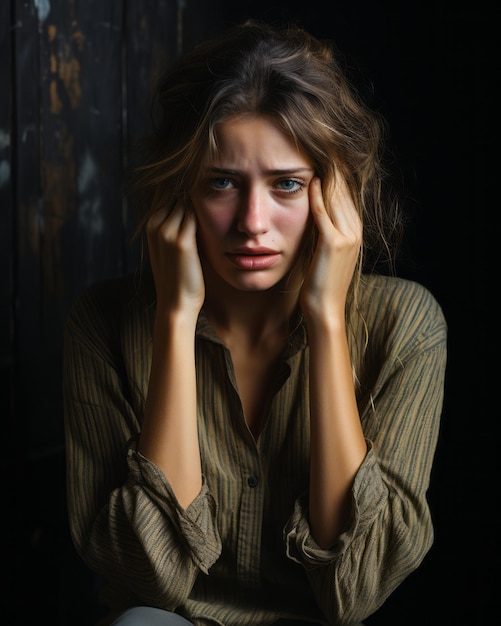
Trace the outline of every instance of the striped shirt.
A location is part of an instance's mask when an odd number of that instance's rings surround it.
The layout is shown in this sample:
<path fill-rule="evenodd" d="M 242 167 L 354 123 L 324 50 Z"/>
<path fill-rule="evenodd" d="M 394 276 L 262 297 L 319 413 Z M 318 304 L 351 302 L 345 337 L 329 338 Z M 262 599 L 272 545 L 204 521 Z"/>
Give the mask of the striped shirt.
<path fill-rule="evenodd" d="M 159 468 L 137 451 L 151 362 L 155 288 L 145 280 L 139 287 L 131 276 L 95 284 L 78 297 L 69 313 L 65 333 L 64 404 L 67 462 L 68 515 L 75 548 L 88 566 L 107 581 L 102 600 L 112 609 L 104 624 L 110 624 L 112 616 L 130 606 L 147 605 L 177 611 L 197 625 L 216 624 L 227 626 L 268 625 L 281 618 L 303 619 L 324 624 L 353 624 L 375 612 L 392 592 L 422 561 L 433 543 L 433 526 L 426 497 L 441 419 L 446 361 L 447 328 L 442 310 L 430 292 L 416 282 L 381 276 L 364 276 L 358 311 L 350 327 L 350 346 L 358 374 L 357 399 L 368 452 L 353 482 L 350 523 L 332 547 L 323 550 L 313 540 L 308 521 L 309 425 L 309 352 L 306 326 L 301 322 L 292 332 L 274 384 L 273 398 L 263 430 L 256 441 L 245 424 L 230 353 L 200 312 L 195 339 L 199 439 L 204 483 L 196 499 L 185 510 L 179 505 L 169 483 Z"/>

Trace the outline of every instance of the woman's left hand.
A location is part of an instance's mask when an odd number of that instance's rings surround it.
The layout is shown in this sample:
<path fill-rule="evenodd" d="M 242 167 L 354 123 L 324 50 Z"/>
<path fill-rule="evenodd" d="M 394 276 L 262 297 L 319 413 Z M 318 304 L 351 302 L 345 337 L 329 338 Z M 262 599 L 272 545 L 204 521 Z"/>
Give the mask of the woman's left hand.
<path fill-rule="evenodd" d="M 307 320 L 318 319 L 344 319 L 346 299 L 359 254 L 362 241 L 362 223 L 350 194 L 345 180 L 338 174 L 330 201 L 333 219 L 328 216 L 323 196 L 320 178 L 314 178 L 309 186 L 310 208 L 315 223 L 318 229 L 318 241 L 312 261 L 307 271 L 300 295 L 300 304 Z"/>

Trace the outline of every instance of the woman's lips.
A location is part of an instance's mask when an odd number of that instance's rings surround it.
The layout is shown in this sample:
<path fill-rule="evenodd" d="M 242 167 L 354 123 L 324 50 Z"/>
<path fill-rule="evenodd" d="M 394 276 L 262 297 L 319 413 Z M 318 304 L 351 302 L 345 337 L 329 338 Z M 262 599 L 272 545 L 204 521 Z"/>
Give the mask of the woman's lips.
<path fill-rule="evenodd" d="M 227 254 L 228 257 L 233 264 L 240 269 L 249 270 L 260 270 L 269 268 L 279 260 L 280 254 L 276 251 L 269 249 L 260 248 L 258 249 L 240 249 Z"/>

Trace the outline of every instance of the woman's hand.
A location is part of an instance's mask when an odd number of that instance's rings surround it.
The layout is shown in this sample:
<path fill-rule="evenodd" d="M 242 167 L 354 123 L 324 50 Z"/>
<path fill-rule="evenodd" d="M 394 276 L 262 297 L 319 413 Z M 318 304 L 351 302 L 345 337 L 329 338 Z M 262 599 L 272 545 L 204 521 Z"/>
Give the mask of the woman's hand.
<path fill-rule="evenodd" d="M 202 483 L 202 475 L 197 426 L 197 402 L 195 356 L 194 346 L 196 322 L 204 300 L 205 290 L 203 276 L 196 241 L 196 217 L 178 202 L 171 212 L 163 208 L 153 213 L 146 225 L 147 239 L 157 298 L 156 313 L 153 334 L 151 368 L 139 446 L 141 454 L 157 465 L 163 472 L 169 481 L 181 506 L 187 508 L 200 491 Z"/>
<path fill-rule="evenodd" d="M 203 275 L 196 242 L 196 219 L 193 213 L 187 211 L 179 202 L 170 212 L 164 207 L 154 212 L 147 222 L 146 229 L 150 261 L 155 284 L 157 299 L 157 315 L 163 311 L 168 315 L 174 313 L 193 314 L 196 318 L 204 302 L 205 290 Z"/>
<path fill-rule="evenodd" d="M 311 213 L 318 229 L 318 240 L 314 256 L 305 278 L 300 297 L 301 306 L 307 320 L 316 319 L 344 319 L 346 299 L 359 254 L 362 240 L 362 224 L 344 179 L 338 175 L 330 202 L 331 203 L 333 219 L 329 217 L 325 207 L 320 178 L 313 178 L 309 188 Z"/>

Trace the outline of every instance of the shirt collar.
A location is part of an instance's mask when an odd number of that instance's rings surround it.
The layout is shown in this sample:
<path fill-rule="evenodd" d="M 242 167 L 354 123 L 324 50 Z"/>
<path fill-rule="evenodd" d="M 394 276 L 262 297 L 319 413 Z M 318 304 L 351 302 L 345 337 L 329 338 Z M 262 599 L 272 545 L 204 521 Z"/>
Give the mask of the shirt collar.
<path fill-rule="evenodd" d="M 302 350 L 306 347 L 308 342 L 306 325 L 303 317 L 299 312 L 293 316 L 291 323 L 291 330 L 287 347 L 283 358 L 287 359 L 293 356 L 298 352 Z M 217 344 L 224 345 L 222 341 L 210 324 L 202 308 L 197 321 L 196 334 L 196 338 L 207 340 Z"/>

